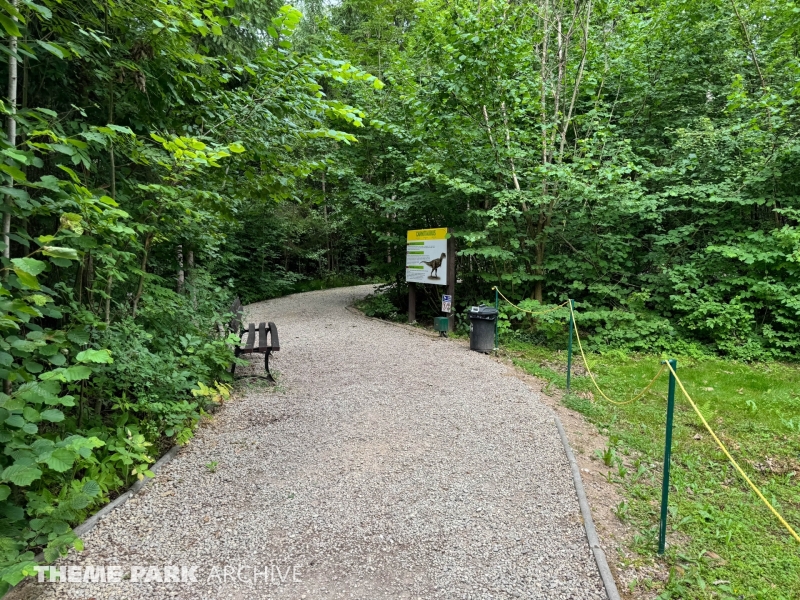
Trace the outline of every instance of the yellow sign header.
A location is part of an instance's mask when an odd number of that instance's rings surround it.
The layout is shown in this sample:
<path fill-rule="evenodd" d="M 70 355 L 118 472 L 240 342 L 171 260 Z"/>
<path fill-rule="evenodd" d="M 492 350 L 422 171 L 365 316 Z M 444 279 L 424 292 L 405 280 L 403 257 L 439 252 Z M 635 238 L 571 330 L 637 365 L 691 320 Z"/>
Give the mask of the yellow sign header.
<path fill-rule="evenodd" d="M 407 242 L 416 241 L 431 240 L 446 239 L 447 235 L 447 228 L 434 228 L 432 229 L 408 230 L 407 235 Z"/>

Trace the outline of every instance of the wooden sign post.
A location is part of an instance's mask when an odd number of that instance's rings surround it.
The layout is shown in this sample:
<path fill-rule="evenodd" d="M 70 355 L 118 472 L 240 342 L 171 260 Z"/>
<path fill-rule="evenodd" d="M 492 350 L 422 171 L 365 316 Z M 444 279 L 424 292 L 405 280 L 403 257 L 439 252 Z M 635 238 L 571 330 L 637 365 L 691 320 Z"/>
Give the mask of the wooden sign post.
<path fill-rule="evenodd" d="M 409 293 L 408 302 L 408 323 L 413 324 L 416 320 L 416 283 L 410 281 L 408 284 Z"/>
<path fill-rule="evenodd" d="M 456 254 L 455 244 L 455 240 L 452 236 L 447 239 L 447 256 L 453 258 L 447 261 L 447 293 L 451 298 L 451 302 L 454 302 L 456 278 L 455 258 Z M 451 310 L 448 315 L 449 326 L 448 331 L 453 332 L 455 328 L 455 319 L 453 311 Z"/>

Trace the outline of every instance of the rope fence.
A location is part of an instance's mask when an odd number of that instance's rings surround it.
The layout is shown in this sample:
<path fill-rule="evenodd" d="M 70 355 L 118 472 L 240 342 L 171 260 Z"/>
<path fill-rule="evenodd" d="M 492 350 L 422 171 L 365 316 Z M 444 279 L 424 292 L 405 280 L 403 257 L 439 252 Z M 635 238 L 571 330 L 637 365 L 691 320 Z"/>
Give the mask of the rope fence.
<path fill-rule="evenodd" d="M 593 385 L 602 398 L 616 406 L 628 405 L 642 398 L 652 387 L 665 371 L 669 371 L 670 378 L 669 385 L 664 471 L 662 490 L 661 523 L 659 535 L 659 555 L 665 552 L 665 540 L 669 482 L 669 467 L 671 456 L 671 432 L 673 419 L 675 383 L 679 388 L 703 425 L 717 445 L 743 479 L 795 540 L 800 544 L 800 536 L 767 499 L 760 489 L 756 486 L 733 457 L 703 416 L 696 404 L 686 390 L 676 371 L 676 360 L 663 361 L 661 367 L 653 379 L 633 398 L 621 401 L 611 399 L 600 387 L 595 376 L 590 367 L 584 351 L 575 317 L 574 301 L 568 300 L 557 307 L 538 312 L 528 311 L 519 307 L 506 298 L 495 285 L 492 289 L 496 294 L 496 307 L 498 302 L 497 296 L 501 297 L 511 306 L 532 316 L 550 313 L 567 306 L 569 307 L 569 331 L 567 387 L 569 393 L 572 352 L 572 337 L 574 333 L 585 369 Z"/>

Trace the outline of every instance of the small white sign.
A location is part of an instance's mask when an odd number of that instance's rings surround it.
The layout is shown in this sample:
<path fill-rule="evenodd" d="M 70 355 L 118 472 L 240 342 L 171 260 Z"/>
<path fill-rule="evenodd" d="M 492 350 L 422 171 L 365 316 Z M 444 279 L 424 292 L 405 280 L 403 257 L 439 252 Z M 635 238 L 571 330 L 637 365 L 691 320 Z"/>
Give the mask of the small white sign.
<path fill-rule="evenodd" d="M 442 306 L 441 311 L 447 313 L 451 312 L 452 306 L 452 295 L 442 295 Z"/>

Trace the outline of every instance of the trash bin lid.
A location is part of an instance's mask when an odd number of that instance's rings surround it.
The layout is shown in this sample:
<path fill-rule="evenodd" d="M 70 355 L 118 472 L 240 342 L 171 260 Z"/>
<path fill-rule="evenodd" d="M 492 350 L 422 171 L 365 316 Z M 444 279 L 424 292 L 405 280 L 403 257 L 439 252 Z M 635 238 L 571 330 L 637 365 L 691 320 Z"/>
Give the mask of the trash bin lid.
<path fill-rule="evenodd" d="M 470 319 L 483 320 L 496 320 L 499 311 L 495 308 L 484 305 L 472 306 L 468 312 Z"/>

